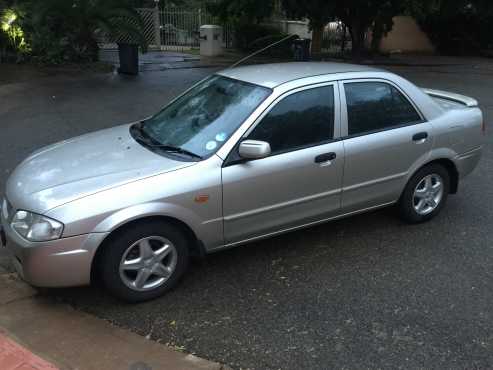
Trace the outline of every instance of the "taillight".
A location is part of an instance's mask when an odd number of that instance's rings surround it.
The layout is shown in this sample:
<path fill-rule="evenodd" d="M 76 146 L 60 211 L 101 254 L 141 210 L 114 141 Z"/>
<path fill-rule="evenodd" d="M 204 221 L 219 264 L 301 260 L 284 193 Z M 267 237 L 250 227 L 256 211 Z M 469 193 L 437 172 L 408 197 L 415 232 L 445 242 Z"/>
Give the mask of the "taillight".
<path fill-rule="evenodd" d="M 483 118 L 481 126 L 481 130 L 484 136 L 486 133 L 486 123 L 484 119 Z"/>

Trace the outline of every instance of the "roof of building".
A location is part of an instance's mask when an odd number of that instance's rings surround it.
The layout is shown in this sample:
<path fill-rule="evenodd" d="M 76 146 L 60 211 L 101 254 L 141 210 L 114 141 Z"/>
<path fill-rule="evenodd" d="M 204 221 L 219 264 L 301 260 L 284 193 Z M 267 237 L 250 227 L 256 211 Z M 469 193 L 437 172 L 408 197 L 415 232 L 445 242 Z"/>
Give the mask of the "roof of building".
<path fill-rule="evenodd" d="M 375 71 L 380 70 L 367 66 L 341 63 L 323 62 L 290 62 L 286 63 L 264 64 L 244 66 L 228 69 L 218 72 L 218 74 L 228 77 L 240 80 L 271 88 L 276 87 L 284 83 L 298 79 L 323 75 L 341 73 Z"/>

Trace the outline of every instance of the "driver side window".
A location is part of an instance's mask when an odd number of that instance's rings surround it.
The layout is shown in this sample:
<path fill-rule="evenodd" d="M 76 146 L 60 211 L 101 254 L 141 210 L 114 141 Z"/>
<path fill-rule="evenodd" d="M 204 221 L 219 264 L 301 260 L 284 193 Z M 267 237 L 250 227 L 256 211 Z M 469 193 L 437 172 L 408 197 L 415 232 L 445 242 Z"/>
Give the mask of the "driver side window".
<path fill-rule="evenodd" d="M 334 86 L 324 86 L 301 91 L 290 95 L 278 102 L 254 129 L 248 137 L 251 140 L 267 141 L 271 147 L 271 153 L 276 154 L 287 152 L 306 147 L 314 146 L 332 140 L 334 133 Z"/>

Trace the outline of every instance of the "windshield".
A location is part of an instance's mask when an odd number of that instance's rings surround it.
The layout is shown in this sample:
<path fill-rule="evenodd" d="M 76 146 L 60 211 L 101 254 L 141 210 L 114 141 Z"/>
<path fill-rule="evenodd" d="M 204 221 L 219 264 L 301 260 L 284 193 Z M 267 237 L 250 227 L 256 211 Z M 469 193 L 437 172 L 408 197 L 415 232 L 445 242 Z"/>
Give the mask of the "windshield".
<path fill-rule="evenodd" d="M 169 149 L 179 150 L 183 153 L 191 154 L 198 158 L 205 158 L 215 153 L 263 100 L 271 93 L 270 89 L 256 85 L 216 75 L 209 78 L 194 87 L 154 116 L 142 123 L 141 128 L 142 132 L 156 143 L 155 147 L 160 147 L 165 151 Z"/>

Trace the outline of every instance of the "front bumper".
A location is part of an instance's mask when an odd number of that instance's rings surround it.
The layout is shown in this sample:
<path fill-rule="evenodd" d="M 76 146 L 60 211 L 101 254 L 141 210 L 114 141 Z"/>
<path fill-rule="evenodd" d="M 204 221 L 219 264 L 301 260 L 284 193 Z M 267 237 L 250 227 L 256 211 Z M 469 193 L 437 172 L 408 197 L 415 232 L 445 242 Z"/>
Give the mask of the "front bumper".
<path fill-rule="evenodd" d="M 94 233 L 65 238 L 47 242 L 30 242 L 22 238 L 2 219 L 1 228 L 5 236 L 6 248 L 20 277 L 33 286 L 42 287 L 64 287 L 86 285 L 90 283 L 92 262 L 97 248 L 106 236 L 106 233 Z"/>

